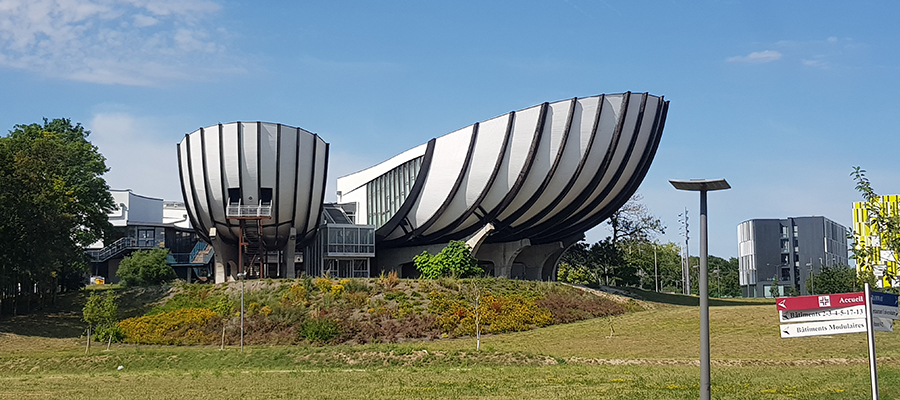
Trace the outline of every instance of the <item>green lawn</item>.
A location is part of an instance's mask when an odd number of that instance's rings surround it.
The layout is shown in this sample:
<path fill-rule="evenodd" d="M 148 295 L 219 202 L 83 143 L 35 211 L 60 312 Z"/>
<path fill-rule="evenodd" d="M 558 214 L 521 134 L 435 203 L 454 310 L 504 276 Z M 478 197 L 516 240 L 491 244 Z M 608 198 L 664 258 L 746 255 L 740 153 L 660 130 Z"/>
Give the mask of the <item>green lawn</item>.
<path fill-rule="evenodd" d="M 698 397 L 699 312 L 696 306 L 678 305 L 687 298 L 665 303 L 650 303 L 651 309 L 610 318 L 603 318 L 523 332 L 482 337 L 482 351 L 476 352 L 474 338 L 359 346 L 299 346 L 247 347 L 242 354 L 236 347 L 180 347 L 113 345 L 110 351 L 96 342 L 90 355 L 84 355 L 84 342 L 52 330 L 10 329 L 9 323 L 53 325 L 40 318 L 3 319 L 0 336 L 0 399 L 86 398 L 209 399 L 237 398 L 402 399 L 439 398 L 455 399 L 478 398 L 542 399 L 551 398 L 690 399 Z M 722 399 L 870 399 L 865 334 L 856 334 L 790 339 L 779 338 L 777 313 L 773 303 L 726 301 L 710 309 L 713 398 Z M 876 332 L 882 399 L 900 399 L 900 334 Z"/>

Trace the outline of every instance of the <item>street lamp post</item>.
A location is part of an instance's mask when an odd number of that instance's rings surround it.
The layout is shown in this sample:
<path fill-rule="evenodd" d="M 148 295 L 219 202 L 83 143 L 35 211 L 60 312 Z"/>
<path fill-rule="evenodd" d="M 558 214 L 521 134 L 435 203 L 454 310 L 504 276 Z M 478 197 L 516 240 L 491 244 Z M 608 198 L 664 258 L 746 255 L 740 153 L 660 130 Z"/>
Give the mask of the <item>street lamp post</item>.
<path fill-rule="evenodd" d="M 700 191 L 700 274 L 699 279 L 700 301 L 700 359 L 701 375 L 700 396 L 701 400 L 709 400 L 711 396 L 710 374 L 709 315 L 708 292 L 708 243 L 707 220 L 707 191 L 730 189 L 730 186 L 725 179 L 706 180 L 702 179 L 694 180 L 669 180 L 677 190 Z"/>
<path fill-rule="evenodd" d="M 244 308 L 244 281 L 246 276 L 246 272 L 237 273 L 237 277 L 241 280 L 241 321 L 240 344 L 240 351 L 243 352 L 244 342 L 244 313 L 245 315 Z"/>

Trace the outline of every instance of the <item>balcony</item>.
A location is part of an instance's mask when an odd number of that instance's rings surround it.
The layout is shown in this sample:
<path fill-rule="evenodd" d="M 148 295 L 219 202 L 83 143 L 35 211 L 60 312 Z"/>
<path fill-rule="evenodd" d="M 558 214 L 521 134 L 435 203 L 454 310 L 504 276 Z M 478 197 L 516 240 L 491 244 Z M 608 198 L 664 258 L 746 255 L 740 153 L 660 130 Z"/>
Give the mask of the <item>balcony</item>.
<path fill-rule="evenodd" d="M 239 219 L 244 218 L 248 219 L 263 218 L 271 218 L 272 209 L 272 205 L 230 205 L 226 207 L 226 217 Z"/>

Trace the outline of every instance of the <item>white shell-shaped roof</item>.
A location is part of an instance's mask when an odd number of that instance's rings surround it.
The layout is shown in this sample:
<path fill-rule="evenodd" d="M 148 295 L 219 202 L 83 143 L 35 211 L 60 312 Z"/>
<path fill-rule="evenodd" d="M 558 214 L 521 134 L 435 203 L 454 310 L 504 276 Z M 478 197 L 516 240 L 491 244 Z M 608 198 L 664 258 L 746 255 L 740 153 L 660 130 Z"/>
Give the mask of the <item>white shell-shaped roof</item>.
<path fill-rule="evenodd" d="M 640 93 L 627 92 L 546 103 L 489 119 L 437 138 L 415 149 L 413 156 L 424 157 L 414 185 L 395 214 L 376 231 L 381 243 L 392 245 L 441 243 L 466 237 L 487 223 L 493 223 L 495 230 L 486 241 L 503 242 L 528 238 L 534 244 L 554 241 L 584 232 L 606 219 L 635 192 L 649 168 L 662 134 L 668 103 L 661 97 Z M 340 179 L 337 187 L 359 188 L 410 158 L 407 152 L 377 166 Z"/>
<path fill-rule="evenodd" d="M 317 228 L 322 210 L 328 154 L 328 145 L 319 136 L 302 129 L 281 124 L 261 122 L 234 122 L 202 128 L 189 134 L 178 144 L 179 168 L 185 203 L 191 222 L 198 232 L 207 239 L 211 228 L 216 228 L 217 235 L 228 243 L 237 244 L 239 232 L 239 221 L 225 217 L 229 189 L 240 188 L 242 205 L 257 205 L 264 190 L 272 189 L 271 218 L 261 220 L 261 238 L 269 249 L 281 248 L 287 243 L 291 227 L 296 228 L 297 242 L 310 238 Z"/>

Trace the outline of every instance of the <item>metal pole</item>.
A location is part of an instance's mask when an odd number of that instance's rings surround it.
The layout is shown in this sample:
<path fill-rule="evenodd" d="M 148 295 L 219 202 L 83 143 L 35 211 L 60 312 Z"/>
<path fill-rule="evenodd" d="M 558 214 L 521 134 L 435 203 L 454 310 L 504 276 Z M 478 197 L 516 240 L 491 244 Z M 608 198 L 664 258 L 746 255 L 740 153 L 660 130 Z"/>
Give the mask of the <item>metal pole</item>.
<path fill-rule="evenodd" d="M 659 278 L 658 269 L 657 254 L 656 245 L 654 242 L 654 259 L 655 279 L 655 284 L 656 292 L 659 292 Z"/>
<path fill-rule="evenodd" d="M 874 335 L 874 329 L 872 311 L 871 296 L 870 285 L 867 283 L 864 284 L 865 294 L 866 319 L 867 327 L 867 335 L 870 373 L 872 400 L 878 400 L 878 385 L 876 359 Z"/>
<path fill-rule="evenodd" d="M 701 400 L 709 400 L 711 396 L 710 371 L 709 315 L 708 292 L 708 244 L 707 221 L 707 190 L 700 190 L 700 269 L 699 274 L 700 312 L 701 316 L 700 327 L 700 357 L 701 377 L 700 396 Z"/>
<path fill-rule="evenodd" d="M 241 276 L 241 328 L 240 347 L 240 351 L 243 352 L 244 342 L 244 286 L 245 274 L 242 273 Z"/>

